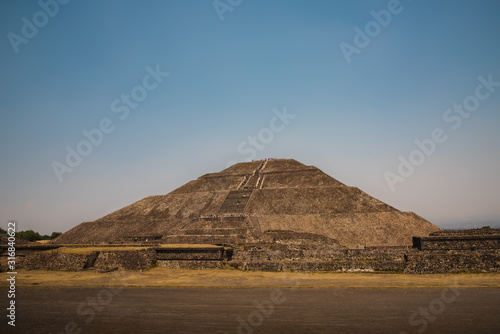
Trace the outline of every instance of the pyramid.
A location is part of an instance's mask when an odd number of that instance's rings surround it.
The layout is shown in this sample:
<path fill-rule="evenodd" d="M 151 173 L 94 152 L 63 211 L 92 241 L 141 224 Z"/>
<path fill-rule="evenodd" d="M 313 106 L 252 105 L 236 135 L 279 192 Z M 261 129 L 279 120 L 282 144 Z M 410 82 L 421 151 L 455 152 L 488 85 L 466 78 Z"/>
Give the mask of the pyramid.
<path fill-rule="evenodd" d="M 344 246 L 392 246 L 411 245 L 413 236 L 426 236 L 441 229 L 412 212 L 402 212 L 372 197 L 355 187 L 348 186 L 329 176 L 314 166 L 307 166 L 293 159 L 268 159 L 236 164 L 218 173 L 205 174 L 197 179 L 189 182 L 166 195 L 150 196 L 94 221 L 83 223 L 66 232 L 55 240 L 59 243 L 97 243 L 156 242 L 166 244 L 219 244 L 232 245 L 256 242 L 272 233 L 281 232 L 293 237 L 302 238 L 315 236 L 327 240 L 333 239 Z"/>

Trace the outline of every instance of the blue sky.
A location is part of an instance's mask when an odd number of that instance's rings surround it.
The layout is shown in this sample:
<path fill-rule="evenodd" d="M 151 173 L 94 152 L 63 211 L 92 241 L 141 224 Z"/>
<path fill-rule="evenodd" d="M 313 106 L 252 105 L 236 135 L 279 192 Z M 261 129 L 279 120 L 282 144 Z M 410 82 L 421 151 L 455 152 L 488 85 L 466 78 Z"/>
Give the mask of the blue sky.
<path fill-rule="evenodd" d="M 454 123 L 443 118 L 449 108 L 472 100 L 481 78 L 500 83 L 500 3 L 496 1 L 377 1 L 219 0 L 219 14 L 212 0 L 142 1 L 74 1 L 56 6 L 54 1 L 8 1 L 0 3 L 1 63 L 0 98 L 0 221 L 17 220 L 19 229 L 34 229 L 43 233 L 66 230 L 84 221 L 91 221 L 149 195 L 164 194 L 205 173 L 223 170 L 229 162 L 251 159 L 249 135 L 260 139 L 256 157 L 292 158 L 317 167 L 342 182 L 357 187 L 403 211 L 413 211 L 441 227 L 500 226 L 500 114 L 500 87 L 480 88 L 483 98 L 455 130 Z M 412 173 L 390 187 L 386 172 L 396 174 L 402 157 L 407 160 L 417 148 L 415 141 L 430 138 L 434 128 L 442 129 L 447 138 L 413 168 Z M 93 144 L 77 166 L 57 177 L 53 162 L 66 166 L 67 146 L 76 151 L 79 143 L 87 139 L 81 132 L 94 130 L 107 118 L 114 130 Z M 356 27 L 368 36 L 370 44 L 359 46 L 348 62 L 340 46 L 343 42 L 355 47 Z M 285 111 L 295 116 L 269 135 L 274 116 Z M 125 118 L 110 105 L 125 107 L 124 94 L 138 99 Z M 391 14 L 382 26 L 370 12 Z M 169 73 L 156 82 L 147 70 Z M 35 33 L 25 26 L 27 21 L 39 31 Z M 43 7 L 49 8 L 53 17 L 45 13 Z"/>

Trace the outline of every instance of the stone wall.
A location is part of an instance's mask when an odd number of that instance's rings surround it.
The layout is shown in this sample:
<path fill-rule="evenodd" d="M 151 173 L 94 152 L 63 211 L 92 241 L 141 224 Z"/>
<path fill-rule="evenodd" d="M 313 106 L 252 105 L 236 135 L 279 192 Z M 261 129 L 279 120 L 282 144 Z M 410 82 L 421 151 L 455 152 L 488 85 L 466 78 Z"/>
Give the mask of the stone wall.
<path fill-rule="evenodd" d="M 462 236 L 483 235 L 481 236 L 488 235 L 500 235 L 500 229 L 486 228 L 480 228 L 476 229 L 454 230 L 444 230 L 431 233 L 430 236 Z"/>
<path fill-rule="evenodd" d="M 287 245 L 273 245 L 271 247 L 252 245 L 254 246 L 247 246 L 241 249 L 235 249 L 231 260 L 226 266 L 244 270 L 300 271 L 381 271 L 400 272 L 404 270 L 407 264 L 408 253 L 417 251 L 410 248 L 404 247 L 372 247 L 357 249 L 303 249 Z"/>
<path fill-rule="evenodd" d="M 88 269 L 103 270 L 125 269 L 130 270 L 143 270 L 147 269 L 156 263 L 156 252 L 152 249 L 146 249 L 142 250 L 93 251 L 78 253 L 71 253 L 55 251 L 35 251 L 27 252 L 26 249 L 24 255 L 16 257 L 16 268 L 32 270 L 36 269 L 45 270 L 57 270 L 80 271 Z M 3 256 L 1 260 L 1 271 L 6 271 L 6 263 L 7 257 Z"/>
<path fill-rule="evenodd" d="M 408 273 L 448 273 L 465 271 L 500 272 L 500 249 L 464 250 L 444 250 L 438 249 L 426 250 L 404 247 L 372 247 L 356 249 L 302 249 L 285 245 L 260 246 L 250 245 L 239 249 L 235 249 L 232 259 L 225 266 L 245 270 L 284 271 L 336 271 L 340 272 L 369 271 L 401 272 Z M 480 248 L 489 245 L 487 239 L 481 237 L 482 243 L 476 245 Z"/>
<path fill-rule="evenodd" d="M 296 246 L 304 248 L 319 248 L 324 249 L 341 248 L 341 247 L 338 241 L 320 234 L 302 232 L 298 232 L 290 230 L 268 230 L 259 236 L 260 243 L 268 244 L 272 244 Z"/>
<path fill-rule="evenodd" d="M 294 247 L 293 245 L 249 245 L 235 250 L 231 260 L 247 261 L 270 260 L 292 260 L 305 259 L 328 260 L 370 260 L 374 261 L 381 260 L 391 260 L 403 258 L 406 252 L 412 251 L 412 249 L 407 247 L 371 247 L 354 249 L 340 248 L 311 248 Z"/>
<path fill-rule="evenodd" d="M 407 265 L 402 258 L 398 260 L 390 261 L 316 261 L 312 260 L 296 261 L 254 261 L 248 262 L 230 261 L 227 265 L 227 267 L 243 270 L 268 271 L 294 271 L 309 272 L 324 271 L 347 272 L 357 272 L 361 271 L 372 272 L 376 271 L 395 272 L 403 272 Z"/>
<path fill-rule="evenodd" d="M 196 260 L 158 260 L 157 263 L 159 267 L 163 267 L 173 269 L 222 269 L 224 265 L 223 261 L 218 261 Z"/>
<path fill-rule="evenodd" d="M 79 271 L 88 269 L 102 271 L 118 269 L 137 270 L 144 270 L 155 264 L 162 267 L 192 269 L 215 269 L 228 268 L 244 270 L 281 271 L 335 271 L 340 272 L 373 271 L 415 273 L 447 273 L 465 271 L 492 272 L 500 272 L 500 249 L 465 250 L 423 249 L 404 247 L 371 247 L 354 249 L 340 248 L 309 248 L 291 244 L 269 243 L 259 243 L 232 249 L 222 247 L 160 248 L 156 250 L 152 248 L 129 250 L 94 250 L 74 249 L 39 251 L 26 251 L 25 256 L 16 257 L 16 263 L 19 268 L 50 270 L 64 270 Z M 482 240 L 483 244 L 477 244 L 483 247 L 486 242 L 497 239 L 479 238 L 475 236 L 473 240 Z M 1 256 L 1 271 L 5 271 L 6 257 Z M 455 245 L 461 243 L 454 238 Z M 436 243 L 443 246 L 447 243 Z"/>
<path fill-rule="evenodd" d="M 154 264 L 156 263 L 156 252 L 152 249 L 145 249 L 143 250 L 119 251 L 101 251 L 94 263 L 93 268 L 99 270 L 127 269 L 128 270 L 146 270 Z"/>
<path fill-rule="evenodd" d="M 414 237 L 413 240 L 414 248 L 417 248 L 421 250 L 475 250 L 496 249 L 500 249 L 500 235 L 458 235 L 454 236 L 440 236 L 418 237 Z"/>
<path fill-rule="evenodd" d="M 156 248 L 156 258 L 163 261 L 166 260 L 199 260 L 197 261 L 206 260 L 211 260 L 222 261 L 225 255 L 225 251 L 224 247 L 210 247 L 204 248 L 200 247 L 190 248 L 176 248 L 171 247 L 167 248 Z"/>
<path fill-rule="evenodd" d="M 16 264 L 19 268 L 23 268 L 31 270 L 35 269 L 52 270 L 59 270 L 80 271 L 85 269 L 91 259 L 92 254 L 70 254 L 54 252 L 40 252 L 36 251 L 26 255 L 20 262 L 16 260 Z"/>
<path fill-rule="evenodd" d="M 447 251 L 428 251 L 413 252 L 413 254 L 409 254 L 408 265 L 403 272 L 408 273 L 416 273 L 420 274 L 439 273 L 446 273 L 468 271 L 477 272 L 500 272 L 500 250 L 488 251 L 455 251 L 451 250 Z"/>

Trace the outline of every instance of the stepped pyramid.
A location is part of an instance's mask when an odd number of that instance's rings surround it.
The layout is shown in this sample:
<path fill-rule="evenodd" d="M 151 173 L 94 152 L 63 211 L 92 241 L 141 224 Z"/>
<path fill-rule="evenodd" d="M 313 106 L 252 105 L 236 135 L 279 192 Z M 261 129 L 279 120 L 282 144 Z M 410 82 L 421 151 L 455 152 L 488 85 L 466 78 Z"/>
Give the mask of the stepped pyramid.
<path fill-rule="evenodd" d="M 413 236 L 426 236 L 441 229 L 412 212 L 402 212 L 368 195 L 356 187 L 347 186 L 324 173 L 314 166 L 308 166 L 291 159 L 268 159 L 236 164 L 218 173 L 210 173 L 191 181 L 166 195 L 148 197 L 92 222 L 83 223 L 68 231 L 55 240 L 59 243 L 117 243 L 139 241 L 170 243 L 236 244 L 256 242 L 270 233 L 281 232 L 299 236 L 314 235 L 327 239 L 335 239 L 343 246 L 388 246 L 411 245 Z"/>

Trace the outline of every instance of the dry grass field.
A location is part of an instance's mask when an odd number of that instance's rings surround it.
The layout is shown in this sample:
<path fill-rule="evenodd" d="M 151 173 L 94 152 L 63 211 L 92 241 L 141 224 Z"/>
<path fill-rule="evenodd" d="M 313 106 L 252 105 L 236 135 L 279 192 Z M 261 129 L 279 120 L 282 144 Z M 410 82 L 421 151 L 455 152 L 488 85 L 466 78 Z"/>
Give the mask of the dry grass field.
<path fill-rule="evenodd" d="M 62 271 L 20 270 L 16 276 L 16 285 L 23 287 L 113 287 L 198 288 L 321 288 L 384 289 L 438 289 L 452 286 L 458 288 L 500 288 L 500 273 L 431 274 L 427 275 L 417 275 L 370 273 L 307 273 L 259 272 L 232 270 L 214 270 L 170 269 L 157 267 L 143 272 L 119 270 L 113 272 L 99 273 L 92 271 L 76 272 Z M 6 286 L 6 273 L 1 273 L 0 286 Z"/>

